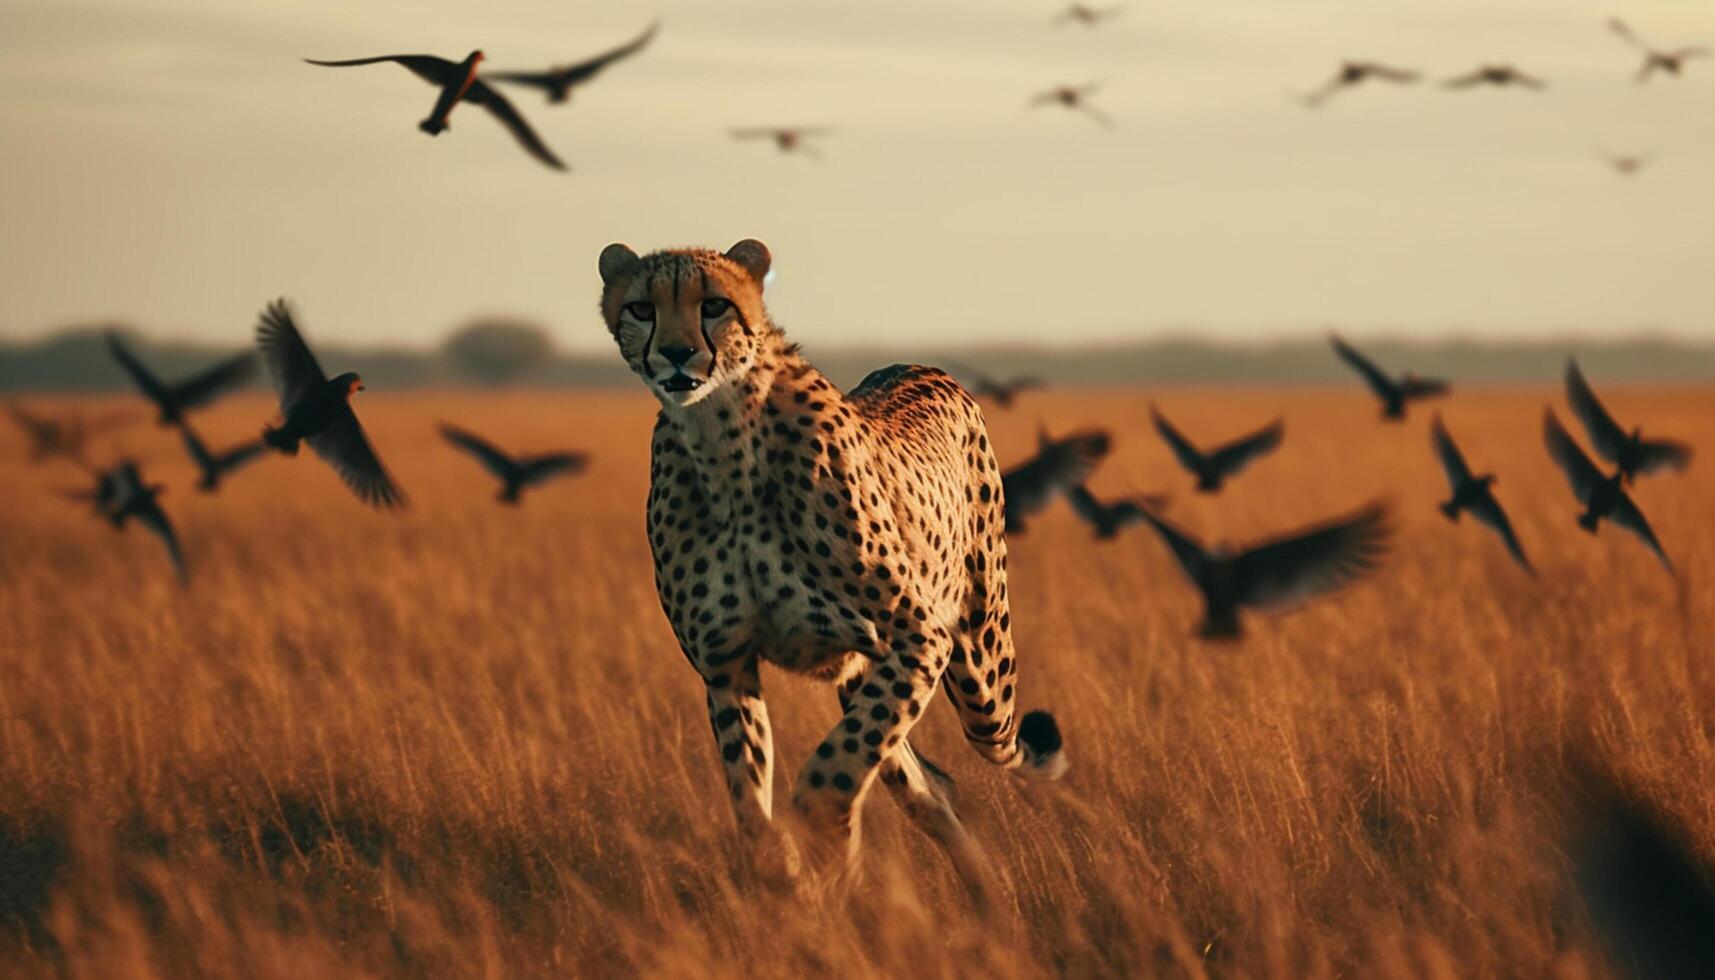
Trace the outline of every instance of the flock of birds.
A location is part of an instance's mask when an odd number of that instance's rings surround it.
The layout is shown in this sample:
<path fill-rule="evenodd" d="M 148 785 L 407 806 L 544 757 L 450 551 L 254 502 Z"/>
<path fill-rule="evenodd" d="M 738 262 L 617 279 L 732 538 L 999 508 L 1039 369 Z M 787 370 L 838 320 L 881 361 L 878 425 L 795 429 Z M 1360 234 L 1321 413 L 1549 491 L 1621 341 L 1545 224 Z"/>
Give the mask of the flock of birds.
<path fill-rule="evenodd" d="M 1062 495 L 1100 539 L 1111 539 L 1128 527 L 1148 525 L 1158 534 L 1205 603 L 1200 634 L 1215 640 L 1241 636 L 1240 612 L 1245 608 L 1282 609 L 1339 589 L 1376 567 L 1387 551 L 1390 533 L 1388 507 L 1374 502 L 1350 514 L 1253 543 L 1208 545 L 1164 517 L 1166 494 L 1136 495 L 1103 502 L 1085 484 L 1113 446 L 1111 433 L 1092 428 L 1057 439 L 1042 431 L 1036 454 L 1002 474 L 1008 533 L 1022 533 L 1028 520 Z M 1580 509 L 1577 525 L 1594 534 L 1604 519 L 1636 535 L 1672 575 L 1673 567 L 1651 525 L 1626 489 L 1641 476 L 1687 467 L 1691 448 L 1676 440 L 1645 438 L 1640 428 L 1625 429 L 1602 404 L 1574 360 L 1567 363 L 1564 380 L 1567 399 L 1597 455 L 1614 467 L 1606 473 L 1562 426 L 1552 407 L 1544 411 L 1544 438 L 1550 456 L 1565 477 Z M 1474 472 L 1438 413 L 1430 426 L 1431 443 L 1448 481 L 1450 497 L 1438 507 L 1451 522 L 1466 514 L 1493 530 L 1524 573 L 1536 573 L 1507 515 L 1493 492 L 1496 476 Z M 1152 405 L 1153 425 L 1180 465 L 1194 478 L 1197 493 L 1215 494 L 1253 462 L 1279 448 L 1285 436 L 1281 418 L 1249 433 L 1211 447 L 1198 446 Z M 1442 380 L 1390 374 L 1336 335 L 1330 339 L 1335 353 L 1361 376 L 1380 403 L 1383 420 L 1401 421 L 1410 403 L 1449 394 L 1451 386 Z M 1021 392 L 1038 385 L 1036 379 L 997 380 L 963 370 L 973 391 L 1005 407 Z"/>
<path fill-rule="evenodd" d="M 249 353 L 233 356 L 180 381 L 168 382 L 145 365 L 116 333 L 107 336 L 109 351 L 140 392 L 156 408 L 158 424 L 178 428 L 187 454 L 200 473 L 196 488 L 212 494 L 228 476 L 269 451 L 295 457 L 303 444 L 330 466 L 361 501 L 380 508 L 404 507 L 405 496 L 379 459 L 351 405 L 351 397 L 365 387 L 359 374 L 348 372 L 329 378 L 306 343 L 286 303 L 280 299 L 264 308 L 256 333 L 256 345 L 278 394 L 281 422 L 263 427 L 260 438 L 213 451 L 194 430 L 187 416 L 247 381 L 254 374 L 255 358 Z M 29 439 L 32 462 L 61 458 L 81 466 L 92 480 L 91 487 L 60 490 L 62 497 L 91 505 L 97 516 L 119 530 L 134 520 L 160 538 L 181 581 L 188 581 L 187 567 L 177 533 L 160 500 L 165 485 L 148 482 L 137 459 L 123 456 L 105 467 L 90 465 L 88 447 L 91 436 L 131 420 L 126 415 L 108 414 L 94 424 L 75 414 L 55 418 L 9 401 L 7 411 Z M 583 453 L 568 451 L 526 456 L 511 455 L 478 434 L 441 422 L 439 432 L 449 444 L 471 455 L 502 484 L 497 500 L 516 505 L 523 491 L 560 475 L 580 472 L 588 461 Z"/>

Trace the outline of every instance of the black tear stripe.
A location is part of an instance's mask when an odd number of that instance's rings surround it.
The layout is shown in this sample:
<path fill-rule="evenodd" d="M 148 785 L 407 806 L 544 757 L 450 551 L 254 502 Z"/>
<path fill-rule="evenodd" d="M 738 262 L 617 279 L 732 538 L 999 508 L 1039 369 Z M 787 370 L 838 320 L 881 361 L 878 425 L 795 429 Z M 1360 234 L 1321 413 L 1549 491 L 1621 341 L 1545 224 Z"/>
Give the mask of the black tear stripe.
<path fill-rule="evenodd" d="M 710 353 L 709 373 L 712 377 L 715 368 L 718 355 L 715 345 L 707 327 L 706 320 L 701 314 L 700 303 L 699 305 L 698 316 L 701 334 Z M 702 297 L 705 301 L 709 297 L 711 290 L 706 269 L 698 268 L 702 293 Z"/>

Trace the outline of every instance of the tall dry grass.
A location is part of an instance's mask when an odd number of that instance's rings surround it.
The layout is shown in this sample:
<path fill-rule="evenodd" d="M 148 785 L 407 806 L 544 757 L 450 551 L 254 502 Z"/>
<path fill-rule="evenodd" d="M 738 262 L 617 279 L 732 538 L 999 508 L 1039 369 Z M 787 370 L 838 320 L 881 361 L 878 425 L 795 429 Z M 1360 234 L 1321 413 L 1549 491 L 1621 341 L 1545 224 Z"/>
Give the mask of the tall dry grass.
<path fill-rule="evenodd" d="M 973 757 L 945 705 L 931 710 L 913 740 L 959 780 L 966 817 L 1008 879 L 1011 914 L 979 920 L 938 852 L 878 793 L 866 807 L 866 875 L 853 889 L 782 894 L 747 886 L 696 679 L 675 648 L 656 603 L 641 522 L 652 408 L 646 393 L 365 395 L 359 409 L 414 502 L 405 517 L 367 512 L 314 460 L 268 458 L 213 498 L 196 493 L 172 435 L 138 425 L 116 438 L 163 480 L 193 569 L 190 589 L 175 588 L 158 545 L 136 529 L 118 536 L 48 491 L 81 482 L 69 466 L 26 466 L 14 435 L 0 434 L 0 960 L 0 973 L 108 977 L 388 975 L 867 975 L 1584 976 L 1604 973 L 1580 905 L 1563 887 L 1561 775 L 1576 744 L 1669 810 L 1715 856 L 1710 592 L 1715 392 L 1611 391 L 1615 411 L 1692 439 L 1704 456 L 1687 476 L 1648 479 L 1637 492 L 1682 570 L 1676 586 L 1640 547 L 1610 530 L 1588 539 L 1539 442 L 1544 389 L 1465 391 L 1442 408 L 1476 466 L 1491 469 L 1543 576 L 1531 582 L 1477 526 L 1450 527 L 1432 508 L 1445 489 L 1427 444 L 1426 413 L 1388 427 L 1359 390 L 1157 391 L 1161 403 L 1193 437 L 1212 440 L 1286 413 L 1286 446 L 1214 499 L 1195 497 L 1147 426 L 1142 393 L 1044 393 L 989 421 L 1004 464 L 1031 451 L 1039 418 L 1057 430 L 1099 420 L 1121 434 L 1098 491 L 1174 489 L 1173 516 L 1199 532 L 1243 539 L 1388 495 L 1398 507 L 1398 550 L 1385 571 L 1332 601 L 1254 627 L 1243 645 L 1211 647 L 1191 637 L 1198 604 L 1146 530 L 1098 546 L 1061 506 L 1011 543 L 1011 583 L 1025 703 L 1057 711 L 1075 769 L 1060 785 L 1022 786 Z M 518 449 L 585 447 L 592 470 L 503 510 L 485 476 L 432 435 L 435 417 L 455 419 Z M 765 675 L 784 769 L 781 794 L 837 712 L 831 691 L 773 671 Z M 201 421 L 212 443 L 252 435 L 268 408 L 254 398 L 224 404 Z"/>

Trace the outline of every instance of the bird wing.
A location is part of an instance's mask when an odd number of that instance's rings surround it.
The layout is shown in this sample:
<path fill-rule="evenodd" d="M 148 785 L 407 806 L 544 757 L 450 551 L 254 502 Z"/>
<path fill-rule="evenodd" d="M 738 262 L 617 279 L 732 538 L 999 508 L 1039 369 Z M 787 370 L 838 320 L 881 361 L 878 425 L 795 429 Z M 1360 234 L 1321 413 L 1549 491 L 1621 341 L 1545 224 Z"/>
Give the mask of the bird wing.
<path fill-rule="evenodd" d="M 520 461 L 523 471 L 523 481 L 528 484 L 539 483 L 556 475 L 581 471 L 587 463 L 587 455 L 576 452 L 562 452 L 527 458 Z"/>
<path fill-rule="evenodd" d="M 1048 444 L 1031 459 L 1002 475 L 1003 493 L 1007 508 L 1016 516 L 1026 516 L 1046 505 L 1054 495 L 1086 481 L 1110 448 L 1111 441 L 1106 431 L 1079 432 Z"/>
<path fill-rule="evenodd" d="M 1266 427 L 1218 448 L 1212 455 L 1211 460 L 1215 468 L 1225 476 L 1231 476 L 1240 472 L 1252 461 L 1271 452 L 1279 446 L 1283 437 L 1284 428 L 1282 420 L 1278 419 Z"/>
<path fill-rule="evenodd" d="M 1607 23 L 1610 30 L 1614 34 L 1635 47 L 1647 52 L 1651 49 L 1634 33 L 1627 23 L 1617 17 L 1609 18 Z"/>
<path fill-rule="evenodd" d="M 1444 380 L 1431 378 L 1422 378 L 1408 375 L 1400 384 L 1400 390 L 1406 398 L 1423 398 L 1444 395 L 1450 391 L 1450 384 Z"/>
<path fill-rule="evenodd" d="M 1347 85 L 1341 73 L 1336 75 L 1318 88 L 1306 94 L 1293 96 L 1308 108 L 1318 108 Z"/>
<path fill-rule="evenodd" d="M 8 414 L 16 424 L 33 438 L 43 438 L 47 432 L 53 429 L 53 424 L 44 417 L 37 416 L 15 402 L 8 400 L 5 404 Z"/>
<path fill-rule="evenodd" d="M 1578 500 L 1582 503 L 1587 502 L 1591 494 L 1604 480 L 1600 471 L 1565 430 L 1552 410 L 1545 411 L 1544 426 L 1545 441 L 1551 456 L 1566 478 Z"/>
<path fill-rule="evenodd" d="M 1604 458 L 1617 462 L 1627 439 L 1626 434 L 1601 403 L 1583 375 L 1575 360 L 1568 360 L 1564 379 L 1569 403 L 1583 426 L 1595 450 Z"/>
<path fill-rule="evenodd" d="M 524 118 L 505 97 L 478 78 L 472 82 L 464 96 L 465 100 L 485 108 L 508 129 L 520 144 L 533 156 L 551 168 L 558 170 L 567 170 L 566 165 L 546 146 Z"/>
<path fill-rule="evenodd" d="M 1692 46 L 1673 50 L 1667 53 L 1668 57 L 1678 60 L 1710 56 L 1710 48 L 1701 46 Z"/>
<path fill-rule="evenodd" d="M 640 50 L 652 40 L 659 28 L 658 21 L 649 26 L 643 33 L 633 40 L 608 51 L 579 63 L 560 69 L 556 74 L 563 83 L 576 84 L 590 79 L 611 64 L 630 56 Z"/>
<path fill-rule="evenodd" d="M 1466 74 L 1447 79 L 1442 83 L 1444 87 L 1452 89 L 1467 89 L 1483 83 L 1486 78 L 1485 73 L 1480 68 Z"/>
<path fill-rule="evenodd" d="M 488 470 L 498 478 L 509 479 L 520 470 L 521 466 L 492 443 L 468 431 L 443 422 L 438 429 L 446 441 L 472 455 Z"/>
<path fill-rule="evenodd" d="M 1516 83 L 1531 89 L 1542 89 L 1546 87 L 1546 82 L 1541 79 L 1516 69 L 1512 70 L 1512 80 Z"/>
<path fill-rule="evenodd" d="M 388 62 L 394 62 L 404 67 L 420 78 L 434 85 L 443 86 L 458 77 L 460 64 L 439 57 L 427 55 L 389 55 L 345 60 L 332 60 L 302 59 L 308 63 L 320 66 L 335 67 L 357 66 Z"/>
<path fill-rule="evenodd" d="M 1144 520 L 1151 525 L 1169 547 L 1181 569 L 1193 583 L 1199 583 L 1208 557 L 1207 552 L 1198 541 L 1162 517 L 1146 511 L 1143 515 Z"/>
<path fill-rule="evenodd" d="M 1465 483 L 1471 479 L 1472 474 L 1464 458 L 1446 429 L 1438 412 L 1432 421 L 1432 442 L 1450 485 L 1455 492 Z"/>
<path fill-rule="evenodd" d="M 1245 551 L 1237 560 L 1237 600 L 1240 604 L 1277 608 L 1286 607 L 1345 586 L 1377 566 L 1387 551 L 1390 531 L 1386 506 L 1377 502 L 1347 516 L 1260 544 Z"/>
<path fill-rule="evenodd" d="M 217 468 L 223 472 L 230 471 L 244 465 L 265 452 L 265 446 L 261 441 L 257 440 L 241 444 L 220 454 L 214 462 Z"/>
<path fill-rule="evenodd" d="M 379 507 L 404 506 L 405 498 L 385 469 L 371 446 L 354 412 L 347 403 L 341 407 L 333 422 L 320 432 L 306 440 L 314 452 L 333 467 L 347 486 L 364 502 Z"/>
<path fill-rule="evenodd" d="M 1607 515 L 1610 522 L 1635 533 L 1657 557 L 1670 573 L 1674 570 L 1657 537 L 1646 518 L 1629 495 L 1622 493 L 1611 512 Z"/>
<path fill-rule="evenodd" d="M 1526 570 L 1534 574 L 1534 568 L 1527 557 L 1505 512 L 1492 496 L 1488 496 L 1470 506 L 1468 512 L 1482 523 L 1494 529 L 1502 538 L 1506 546 L 1517 562 Z"/>
<path fill-rule="evenodd" d="M 152 401 L 163 406 L 172 396 L 171 390 L 133 354 L 116 333 L 109 332 L 106 339 L 110 352 L 139 388 Z"/>
<path fill-rule="evenodd" d="M 177 401 L 183 407 L 192 407 L 205 404 L 225 389 L 235 386 L 248 378 L 255 369 L 254 357 L 249 352 L 237 355 L 185 380 L 174 386 Z"/>
<path fill-rule="evenodd" d="M 188 453 L 202 471 L 206 471 L 216 468 L 216 462 L 209 452 L 205 444 L 188 424 L 181 424 L 180 428 L 182 440 Z"/>
<path fill-rule="evenodd" d="M 1152 405 L 1151 412 L 1155 428 L 1171 449 L 1174 455 L 1184 468 L 1195 474 L 1199 473 L 1204 463 L 1204 458 L 1201 452 L 1192 444 Z"/>
<path fill-rule="evenodd" d="M 282 409 L 287 410 L 309 390 L 326 382 L 326 377 L 295 324 L 286 302 L 282 297 L 268 305 L 261 316 L 257 330 L 257 343 L 280 398 Z"/>
<path fill-rule="evenodd" d="M 1090 524 L 1099 526 L 1105 523 L 1108 517 L 1108 509 L 1090 493 L 1086 486 L 1081 483 L 1066 490 L 1068 501 L 1077 515 Z"/>
<path fill-rule="evenodd" d="M 1079 103 L 1080 110 L 1106 128 L 1114 128 L 1116 124 L 1112 118 L 1093 105 L 1084 100 Z"/>
<path fill-rule="evenodd" d="M 1685 444 L 1674 440 L 1648 440 L 1641 443 L 1639 460 L 1634 470 L 1639 474 L 1647 474 L 1664 470 L 1681 471 L 1689 465 L 1692 454 L 1691 448 Z"/>
<path fill-rule="evenodd" d="M 729 135 L 736 139 L 774 138 L 780 130 L 774 128 L 760 127 L 737 127 L 729 129 Z"/>
<path fill-rule="evenodd" d="M 1369 75 L 1396 83 L 1413 83 L 1421 79 L 1421 73 L 1415 70 L 1401 69 L 1375 63 L 1366 63 L 1365 68 Z"/>
<path fill-rule="evenodd" d="M 1386 397 L 1396 396 L 1400 390 L 1398 385 L 1365 356 L 1338 336 L 1333 334 L 1329 340 L 1339 356 L 1358 371 L 1377 394 Z"/>
<path fill-rule="evenodd" d="M 176 572 L 181 581 L 185 580 L 187 575 L 182 553 L 174 528 L 164 512 L 157 503 L 151 501 L 132 510 L 132 515 L 164 542 Z"/>

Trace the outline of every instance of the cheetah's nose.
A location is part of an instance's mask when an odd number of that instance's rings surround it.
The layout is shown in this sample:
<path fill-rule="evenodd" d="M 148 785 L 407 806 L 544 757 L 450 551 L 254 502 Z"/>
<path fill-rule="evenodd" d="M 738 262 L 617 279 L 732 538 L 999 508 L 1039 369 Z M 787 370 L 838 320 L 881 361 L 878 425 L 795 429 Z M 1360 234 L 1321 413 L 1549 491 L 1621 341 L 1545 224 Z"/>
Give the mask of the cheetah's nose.
<path fill-rule="evenodd" d="M 695 352 L 692 348 L 685 346 L 665 346 L 658 348 L 658 353 L 674 367 L 681 367 L 693 357 Z"/>

